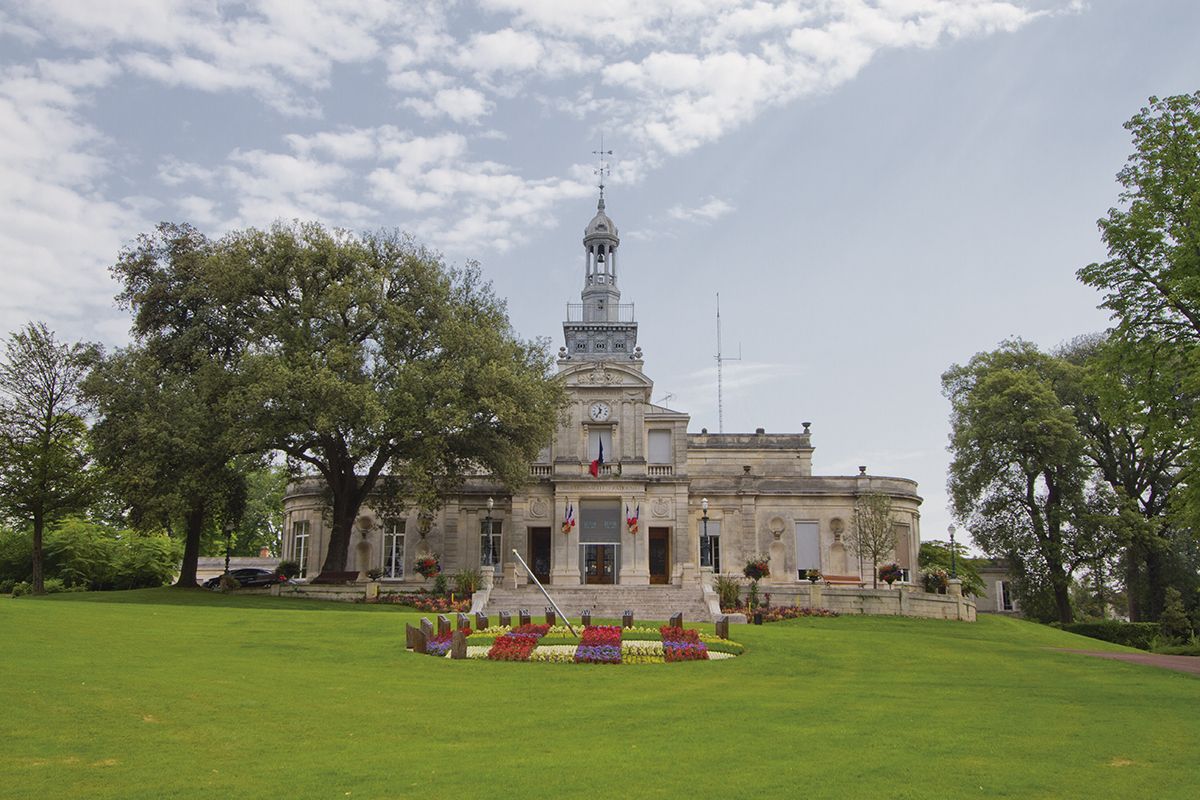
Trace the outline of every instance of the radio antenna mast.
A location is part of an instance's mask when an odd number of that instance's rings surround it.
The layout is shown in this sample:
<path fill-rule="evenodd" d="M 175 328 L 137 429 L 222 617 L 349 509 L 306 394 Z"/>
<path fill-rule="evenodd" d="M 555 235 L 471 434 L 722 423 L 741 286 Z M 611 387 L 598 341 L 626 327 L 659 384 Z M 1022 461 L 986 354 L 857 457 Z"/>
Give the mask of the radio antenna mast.
<path fill-rule="evenodd" d="M 717 342 L 717 352 L 715 358 L 717 365 L 718 414 L 718 432 L 723 434 L 723 362 L 728 361 L 741 361 L 741 351 L 739 343 L 739 356 L 735 358 L 723 356 L 722 345 L 721 321 L 719 303 L 719 292 L 716 296 L 716 320 Z"/>

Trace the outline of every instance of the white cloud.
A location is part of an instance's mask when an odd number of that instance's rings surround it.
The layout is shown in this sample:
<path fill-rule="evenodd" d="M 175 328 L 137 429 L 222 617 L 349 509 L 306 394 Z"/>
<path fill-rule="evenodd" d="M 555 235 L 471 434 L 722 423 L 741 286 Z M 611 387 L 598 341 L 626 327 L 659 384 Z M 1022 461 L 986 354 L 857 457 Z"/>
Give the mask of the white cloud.
<path fill-rule="evenodd" d="M 480 118 L 491 113 L 494 106 L 482 93 L 474 89 L 463 87 L 437 90 L 429 101 L 421 98 L 407 98 L 401 105 L 412 109 L 425 118 L 434 118 L 445 116 L 459 123 L 477 124 Z"/>
<path fill-rule="evenodd" d="M 735 210 L 731 204 L 719 198 L 710 197 L 701 204 L 690 208 L 679 204 L 668 209 L 667 214 L 670 218 L 681 221 L 697 222 L 702 221 L 713 221 L 726 215 Z"/>
<path fill-rule="evenodd" d="M 92 99 L 86 90 L 98 88 L 118 72 L 104 60 L 42 62 L 33 67 L 12 67 L 0 72 L 0 183 L 0 249 L 7 263 L 5 293 L 0 300 L 0 329 L 13 330 L 33 316 L 92 333 L 111 315 L 110 302 L 113 290 L 104 266 L 114 260 L 123 242 L 144 224 L 142 199 L 111 198 L 105 192 L 111 146 L 109 140 L 82 116 Z"/>

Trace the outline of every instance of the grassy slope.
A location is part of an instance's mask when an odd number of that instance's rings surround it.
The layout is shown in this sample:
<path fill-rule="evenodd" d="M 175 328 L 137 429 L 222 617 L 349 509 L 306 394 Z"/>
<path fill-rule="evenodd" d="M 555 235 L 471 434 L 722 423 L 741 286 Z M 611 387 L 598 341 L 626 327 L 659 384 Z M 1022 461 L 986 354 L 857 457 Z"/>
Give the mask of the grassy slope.
<path fill-rule="evenodd" d="M 1200 683 L 1193 676 L 1056 652 L 1051 647 L 1120 648 L 1014 620 L 987 617 L 976 624 L 882 618 L 815 619 L 735 629 L 751 652 L 732 661 L 637 667 L 534 665 L 442 661 L 403 652 L 403 623 L 419 617 L 389 608 L 153 591 L 0 600 L 0 797 L 91 797 L 292 796 L 301 797 L 593 796 L 614 792 L 637 797 L 719 796 L 898 797 L 1193 797 L 1200 780 Z"/>

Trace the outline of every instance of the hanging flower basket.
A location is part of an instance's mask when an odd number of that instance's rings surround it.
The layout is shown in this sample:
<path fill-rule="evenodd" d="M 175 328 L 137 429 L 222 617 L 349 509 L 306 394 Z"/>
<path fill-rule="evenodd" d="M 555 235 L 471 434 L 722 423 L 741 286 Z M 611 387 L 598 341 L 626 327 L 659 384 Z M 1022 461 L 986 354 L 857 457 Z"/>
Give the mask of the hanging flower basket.
<path fill-rule="evenodd" d="M 904 572 L 897 562 L 883 565 L 879 568 L 878 575 L 879 579 L 885 582 L 890 586 L 896 581 L 901 580 Z"/>
<path fill-rule="evenodd" d="M 432 578 L 438 576 L 441 572 L 439 560 L 437 554 L 430 554 L 417 559 L 414 565 L 415 571 L 426 578 Z"/>
<path fill-rule="evenodd" d="M 769 564 L 769 558 L 766 556 L 753 556 L 747 561 L 742 573 L 752 581 L 757 581 L 770 575 Z"/>

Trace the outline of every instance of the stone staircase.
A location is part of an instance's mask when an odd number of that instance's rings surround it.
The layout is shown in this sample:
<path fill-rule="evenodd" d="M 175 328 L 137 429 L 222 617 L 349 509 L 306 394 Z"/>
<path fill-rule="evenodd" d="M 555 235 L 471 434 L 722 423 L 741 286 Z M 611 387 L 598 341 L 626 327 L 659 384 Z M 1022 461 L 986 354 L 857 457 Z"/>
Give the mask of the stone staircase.
<path fill-rule="evenodd" d="M 665 621 L 677 613 L 683 613 L 685 621 L 711 621 L 711 615 L 703 599 L 702 591 L 699 586 L 579 586 L 547 586 L 547 590 L 565 615 L 576 621 L 584 610 L 590 610 L 595 618 L 618 619 L 626 609 L 632 610 L 636 622 L 646 620 Z M 496 587 L 491 589 L 484 610 L 485 614 L 494 615 L 500 612 L 509 612 L 515 617 L 519 609 L 528 609 L 535 618 L 543 615 L 548 603 L 535 586 L 529 585 L 516 589 Z"/>

